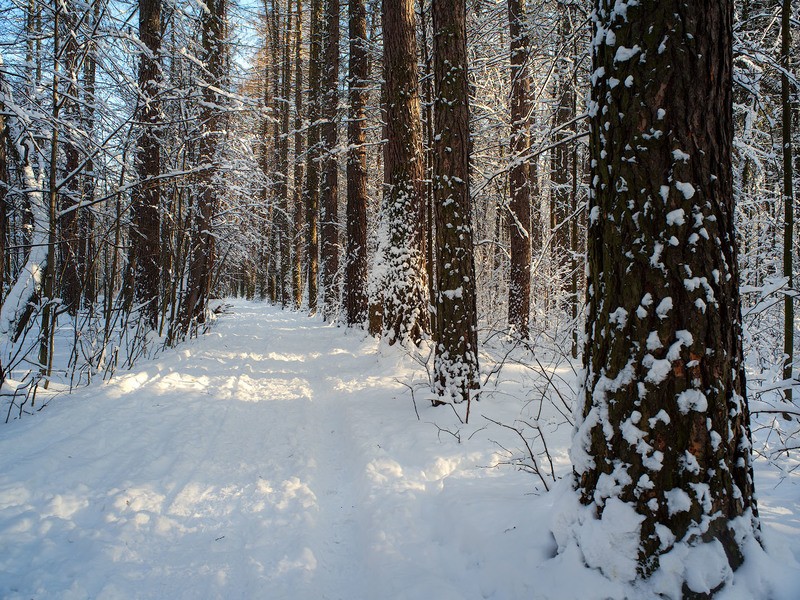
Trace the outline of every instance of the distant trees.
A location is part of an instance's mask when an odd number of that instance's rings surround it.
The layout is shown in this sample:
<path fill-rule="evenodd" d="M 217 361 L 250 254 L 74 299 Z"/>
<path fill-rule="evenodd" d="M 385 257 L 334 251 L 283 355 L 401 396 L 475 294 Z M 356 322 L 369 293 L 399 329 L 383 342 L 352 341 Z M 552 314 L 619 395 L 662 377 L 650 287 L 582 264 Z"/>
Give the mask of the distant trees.
<path fill-rule="evenodd" d="M 758 529 L 751 467 L 749 417 L 745 386 L 732 179 L 732 10 L 728 0 L 719 0 L 702 6 L 650 1 L 628 6 L 624 16 L 601 0 L 595 4 L 591 117 L 592 190 L 589 208 L 588 261 L 589 292 L 585 356 L 586 384 L 573 451 L 577 491 L 592 520 L 639 540 L 617 564 L 615 575 L 631 580 L 650 576 L 659 566 L 659 557 L 677 546 L 702 546 L 732 570 L 742 564 L 744 540 Z M 683 597 L 711 593 L 726 580 L 724 568 L 715 581 L 684 581 Z M 604 558 L 586 554 L 590 566 L 603 566 Z"/>

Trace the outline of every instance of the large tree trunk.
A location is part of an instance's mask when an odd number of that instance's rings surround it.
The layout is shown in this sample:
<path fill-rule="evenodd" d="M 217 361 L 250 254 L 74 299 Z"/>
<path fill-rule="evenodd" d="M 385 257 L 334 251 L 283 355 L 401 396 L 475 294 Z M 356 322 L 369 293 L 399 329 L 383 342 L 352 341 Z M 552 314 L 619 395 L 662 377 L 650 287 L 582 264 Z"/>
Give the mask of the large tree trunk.
<path fill-rule="evenodd" d="M 425 269 L 424 236 L 424 177 L 417 68 L 414 0 L 383 0 L 385 122 L 384 169 L 384 195 L 382 205 L 382 217 L 386 231 L 381 249 L 384 273 L 381 287 L 383 310 L 382 329 L 389 342 L 419 342 L 428 328 L 428 298 Z"/>
<path fill-rule="evenodd" d="M 433 11 L 435 94 L 435 120 L 433 185 L 436 233 L 437 278 L 436 313 L 437 332 L 435 351 L 435 383 L 437 394 L 455 402 L 469 400 L 471 390 L 478 386 L 478 366 L 476 288 L 469 180 L 469 156 L 470 148 L 465 0 L 434 0 Z"/>
<path fill-rule="evenodd" d="M 130 232 L 130 275 L 133 279 L 133 299 L 141 308 L 145 326 L 154 330 L 157 326 L 160 274 L 160 187 L 156 179 L 160 172 L 160 145 L 158 127 L 160 119 L 159 83 L 160 73 L 158 62 L 161 40 L 161 0 L 139 0 L 139 37 L 147 49 L 140 54 L 138 80 L 141 97 L 139 103 L 139 118 L 141 129 L 137 143 L 135 166 L 139 182 L 132 192 L 132 224 Z"/>
<path fill-rule="evenodd" d="M 520 159 L 529 149 L 530 81 L 527 63 L 529 41 L 525 26 L 525 0 L 508 0 L 511 52 L 511 138 L 512 166 L 509 178 L 511 199 L 509 226 L 511 251 L 508 317 L 509 323 L 521 337 L 528 337 L 531 293 L 531 217 L 529 161 Z"/>
<path fill-rule="evenodd" d="M 579 498 L 586 507 L 577 539 L 607 531 L 610 540 L 625 535 L 639 544 L 610 546 L 608 554 L 583 553 L 590 566 L 615 565 L 615 576 L 630 580 L 651 575 L 659 566 L 660 556 L 676 547 L 688 548 L 687 574 L 711 561 L 736 569 L 743 561 L 742 546 L 758 527 L 751 466 L 749 418 L 745 389 L 731 169 L 732 112 L 731 1 L 691 3 L 668 0 L 644 0 L 621 14 L 606 0 L 595 1 L 594 73 L 590 108 L 592 174 L 588 242 L 589 271 L 585 393 L 572 451 Z M 710 593 L 731 571 L 718 568 L 705 579 L 684 576 L 683 590 L 672 590 L 670 596 Z M 692 548 L 703 545 L 703 554 L 691 554 Z"/>
<path fill-rule="evenodd" d="M 216 166 L 217 152 L 222 125 L 222 115 L 219 107 L 222 101 L 217 90 L 223 86 L 225 59 L 224 47 L 225 37 L 226 0 L 206 0 L 207 11 L 202 11 L 201 26 L 205 69 L 202 77 L 205 81 L 202 89 L 203 107 L 201 114 L 201 126 L 202 134 L 199 141 L 198 160 L 202 168 L 197 181 L 198 194 L 195 209 L 195 228 L 184 311 L 184 328 L 192 321 L 204 323 L 207 304 L 210 295 L 215 256 L 213 229 L 213 218 L 217 203 L 216 177 L 218 171 Z"/>
<path fill-rule="evenodd" d="M 367 279 L 367 191 L 365 109 L 368 98 L 368 61 L 366 12 L 364 0 L 349 0 L 350 69 L 349 82 L 350 111 L 348 125 L 347 196 L 347 246 L 345 280 L 345 298 L 347 321 L 350 325 L 363 324 L 367 317 L 368 303 L 366 289 Z"/>
<path fill-rule="evenodd" d="M 311 0 L 310 11 L 310 37 L 308 119 L 307 175 L 305 185 L 307 264 L 308 297 L 309 309 L 312 314 L 316 313 L 318 302 L 318 282 L 319 250 L 318 233 L 320 192 L 319 188 L 320 128 L 318 122 L 320 118 L 320 99 L 322 36 L 322 0 Z"/>

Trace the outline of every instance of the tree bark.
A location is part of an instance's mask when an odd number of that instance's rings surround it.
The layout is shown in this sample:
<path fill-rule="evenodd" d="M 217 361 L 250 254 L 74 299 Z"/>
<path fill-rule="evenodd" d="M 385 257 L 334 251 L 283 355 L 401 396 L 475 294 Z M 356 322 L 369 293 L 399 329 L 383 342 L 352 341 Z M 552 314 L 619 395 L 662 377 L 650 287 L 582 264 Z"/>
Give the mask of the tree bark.
<path fill-rule="evenodd" d="M 63 45 L 65 92 L 62 98 L 63 132 L 64 171 L 62 176 L 68 180 L 60 193 L 60 220 L 60 294 L 64 306 L 71 315 L 75 316 L 80 306 L 81 288 L 81 273 L 85 266 L 81 264 L 81 244 L 77 206 L 80 201 L 80 181 L 77 173 L 80 161 L 80 153 L 74 137 L 80 126 L 80 112 L 78 102 L 78 48 L 77 29 L 78 23 L 75 6 L 65 4 L 65 9 L 60 20 L 64 25 Z M 50 167 L 56 169 L 56 164 Z"/>
<path fill-rule="evenodd" d="M 508 10 L 511 52 L 511 156 L 512 166 L 509 177 L 511 200 L 509 226 L 511 253 L 508 310 L 509 325 L 514 328 L 519 336 L 527 338 L 529 334 L 529 324 L 531 289 L 531 215 L 529 161 L 520 159 L 529 149 L 530 81 L 528 66 L 529 41 L 525 26 L 525 0 L 508 0 Z"/>
<path fill-rule="evenodd" d="M 382 217 L 386 231 L 380 251 L 383 263 L 381 291 L 383 298 L 382 333 L 390 343 L 418 343 L 428 328 L 428 297 L 426 280 L 424 242 L 424 176 L 417 67 L 414 0 L 383 0 L 382 7 L 384 39 L 384 90 L 385 96 L 384 193 L 382 205 Z"/>
<path fill-rule="evenodd" d="M 639 539 L 635 560 L 627 558 L 618 576 L 627 579 L 650 576 L 659 566 L 659 556 L 679 545 L 693 547 L 703 544 L 735 570 L 742 562 L 743 532 L 755 533 L 759 525 L 753 490 L 748 406 L 746 402 L 732 184 L 732 6 L 729 0 L 687 4 L 678 0 L 644 0 L 621 16 L 607 0 L 596 0 L 594 16 L 593 81 L 590 108 L 592 175 L 588 240 L 588 303 L 585 394 L 572 450 L 577 489 L 588 514 L 613 530 L 633 526 Z M 683 597 L 706 594 L 724 583 L 724 572 L 704 590 L 690 580 L 684 583 Z"/>
<path fill-rule="evenodd" d="M 322 0 L 311 0 L 310 11 L 310 39 L 308 117 L 309 122 L 308 129 L 307 172 L 305 186 L 306 222 L 308 301 L 311 314 L 315 314 L 318 307 L 318 288 L 319 248 L 318 233 L 320 192 L 319 187 L 320 129 L 318 122 L 320 118 L 320 101 L 322 37 Z"/>
<path fill-rule="evenodd" d="M 367 318 L 368 302 L 366 290 L 367 280 L 367 197 L 366 137 L 365 126 L 368 95 L 368 61 L 366 11 L 364 0 L 349 0 L 349 36 L 350 40 L 349 87 L 350 110 L 348 124 L 347 197 L 347 243 L 345 285 L 346 318 L 349 325 L 362 325 Z"/>
<path fill-rule="evenodd" d="M 156 179 L 160 172 L 160 144 L 158 131 L 161 111 L 158 84 L 161 75 L 158 63 L 161 40 L 161 0 L 139 0 L 139 37 L 147 49 L 140 54 L 138 78 L 140 94 L 139 107 L 139 119 L 141 126 L 137 146 L 135 165 L 139 183 L 132 192 L 132 226 L 130 232 L 130 272 L 133 279 L 133 300 L 141 307 L 144 324 L 154 330 L 157 326 L 160 274 L 160 188 Z"/>
<path fill-rule="evenodd" d="M 322 133 L 324 150 L 322 183 L 320 193 L 321 213 L 320 217 L 321 231 L 321 278 L 324 291 L 323 316 L 326 320 L 332 318 L 339 300 L 339 285 L 336 278 L 339 268 L 338 217 L 338 158 L 336 153 L 338 141 L 337 119 L 340 27 L 339 29 L 340 4 L 339 0 L 326 0 L 324 59 L 323 63 L 325 67 L 323 83 L 322 114 L 323 118 Z"/>
<path fill-rule="evenodd" d="M 299 309 L 302 303 L 303 294 L 304 210 L 302 195 L 305 169 L 303 160 L 304 148 L 303 123 L 303 67 L 302 44 L 303 0 L 296 0 L 296 22 L 294 50 L 295 54 L 295 73 L 294 108 L 295 112 L 294 131 L 293 215 L 294 229 L 292 275 L 292 293 L 294 309 Z"/>
<path fill-rule="evenodd" d="M 478 386 L 478 365 L 476 288 L 469 179 L 469 158 L 470 148 L 468 82 L 466 43 L 466 0 L 433 0 L 434 75 L 436 83 L 433 187 L 436 237 L 437 275 L 436 317 L 437 329 L 434 370 L 436 393 L 455 402 L 468 401 L 472 390 Z"/>
<path fill-rule="evenodd" d="M 790 380 L 793 374 L 794 338 L 794 289 L 793 268 L 794 212 L 792 125 L 792 110 L 790 98 L 791 48 L 791 0 L 783 0 L 781 15 L 781 68 L 782 140 L 784 217 L 783 254 L 783 275 L 788 278 L 787 285 L 789 292 L 784 297 L 784 353 L 783 376 L 784 380 Z M 784 393 L 787 401 L 792 402 L 792 385 L 787 385 Z"/>
<path fill-rule="evenodd" d="M 202 168 L 197 181 L 198 192 L 195 209 L 195 237 L 191 255 L 185 304 L 184 328 L 192 322 L 204 323 L 210 294 L 215 257 L 213 218 L 217 204 L 216 178 L 218 171 L 216 166 L 218 145 L 222 128 L 221 97 L 216 90 L 223 87 L 225 60 L 224 44 L 226 32 L 226 0 L 206 0 L 207 11 L 202 11 L 201 24 L 204 67 L 202 92 L 203 98 L 203 108 L 201 112 L 201 132 L 198 151 L 198 162 Z"/>

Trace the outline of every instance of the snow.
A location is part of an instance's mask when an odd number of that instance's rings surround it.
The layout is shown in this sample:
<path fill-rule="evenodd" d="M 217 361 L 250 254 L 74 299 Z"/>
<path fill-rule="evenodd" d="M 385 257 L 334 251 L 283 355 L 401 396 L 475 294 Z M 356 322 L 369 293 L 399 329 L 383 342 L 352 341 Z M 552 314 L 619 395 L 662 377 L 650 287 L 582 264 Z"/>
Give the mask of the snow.
<path fill-rule="evenodd" d="M 666 217 L 666 221 L 668 226 L 680 226 L 685 224 L 685 211 L 681 208 L 679 208 L 674 210 L 667 213 Z"/>
<path fill-rule="evenodd" d="M 695 194 L 695 188 L 691 183 L 685 182 L 676 181 L 675 184 L 676 189 L 682 193 L 685 199 L 690 200 Z"/>
<path fill-rule="evenodd" d="M 398 346 L 385 347 L 364 334 L 260 303 L 234 301 L 211 332 L 102 383 L 54 398 L 44 410 L 5 425 L 0 440 L 0 597 L 10 600 L 33 598 L 267 598 L 271 600 L 364 599 L 575 599 L 680 597 L 680 580 L 698 591 L 728 581 L 720 599 L 769 598 L 793 600 L 800 585 L 800 506 L 796 483 L 757 461 L 756 478 L 766 552 L 748 540 L 745 566 L 731 574 L 714 546 L 675 545 L 662 560 L 664 567 L 647 587 L 636 579 L 635 553 L 641 520 L 632 507 L 607 494 L 627 482 L 623 464 L 603 482 L 602 515 L 580 504 L 570 485 L 570 427 L 556 427 L 546 413 L 539 417 L 560 479 L 547 494 L 534 476 L 504 465 L 499 444 L 512 449 L 515 437 L 482 417 L 511 424 L 538 393 L 520 362 L 505 366 L 495 397 L 487 386 L 467 426 L 448 407 L 432 408 L 425 394 L 428 374 Z M 632 442 L 643 443 L 641 428 L 670 420 L 663 410 L 649 420 L 632 413 L 628 434 Z M 603 378 L 600 387 L 609 392 L 631 381 L 635 365 L 629 364 L 613 379 Z M 549 367 L 570 387 L 580 376 L 569 366 Z M 676 542 L 664 525 L 657 532 L 664 549 Z M 643 475 L 637 483 L 644 491 L 652 482 Z M 702 503 L 703 489 L 693 492 Z"/>

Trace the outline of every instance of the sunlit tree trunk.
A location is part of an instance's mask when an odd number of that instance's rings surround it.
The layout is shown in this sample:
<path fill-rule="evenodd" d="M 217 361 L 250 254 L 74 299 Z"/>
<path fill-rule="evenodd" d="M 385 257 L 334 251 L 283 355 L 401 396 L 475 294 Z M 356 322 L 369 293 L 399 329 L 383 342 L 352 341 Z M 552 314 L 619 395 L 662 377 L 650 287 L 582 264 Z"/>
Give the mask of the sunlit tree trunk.
<path fill-rule="evenodd" d="M 206 0 L 207 11 L 202 12 L 201 22 L 204 71 L 201 77 L 204 81 L 202 89 L 203 105 L 201 112 L 201 132 L 198 151 L 198 160 L 202 169 L 198 177 L 195 213 L 195 230 L 190 262 L 186 298 L 184 302 L 185 317 L 184 326 L 188 325 L 190 321 L 204 323 L 211 287 L 215 256 L 214 229 L 213 218 L 217 204 L 217 172 L 218 148 L 223 122 L 220 105 L 224 102 L 217 90 L 224 87 L 226 19 L 226 0 Z"/>
<path fill-rule="evenodd" d="M 384 39 L 384 92 L 385 96 L 384 195 L 382 203 L 382 217 L 386 231 L 381 250 L 385 268 L 381 285 L 383 315 L 382 330 L 389 343 L 419 342 L 428 329 L 428 297 L 426 279 L 424 245 L 424 176 L 417 67 L 415 14 L 413 0 L 383 0 L 382 7 Z"/>
<path fill-rule="evenodd" d="M 436 84 L 434 113 L 435 119 L 433 188 L 436 237 L 437 275 L 435 360 L 434 369 L 435 387 L 439 396 L 455 402 L 468 401 L 472 390 L 478 386 L 478 365 L 476 288 L 469 180 L 469 161 L 470 147 L 468 79 L 466 41 L 466 0 L 433 0 L 434 71 Z"/>
<path fill-rule="evenodd" d="M 731 166 L 732 128 L 732 8 L 729 0 L 693 4 L 674 0 L 644 0 L 621 15 L 611 0 L 596 0 L 594 16 L 593 79 L 590 107 L 592 177 L 588 240 L 588 304 L 585 391 L 572 450 L 577 487 L 585 512 L 584 533 L 606 531 L 639 539 L 635 548 L 608 548 L 619 560 L 614 576 L 630 580 L 649 577 L 659 566 L 660 557 L 677 546 L 704 547 L 703 561 L 718 561 L 716 578 L 700 581 L 684 578 L 683 598 L 712 592 L 743 560 L 743 546 L 758 528 L 753 488 L 748 407 L 746 402 Z M 596 553 L 583 553 L 590 566 L 598 566 Z"/>

